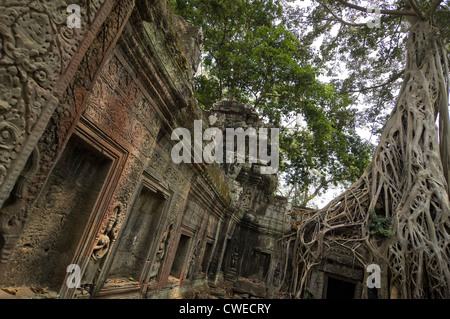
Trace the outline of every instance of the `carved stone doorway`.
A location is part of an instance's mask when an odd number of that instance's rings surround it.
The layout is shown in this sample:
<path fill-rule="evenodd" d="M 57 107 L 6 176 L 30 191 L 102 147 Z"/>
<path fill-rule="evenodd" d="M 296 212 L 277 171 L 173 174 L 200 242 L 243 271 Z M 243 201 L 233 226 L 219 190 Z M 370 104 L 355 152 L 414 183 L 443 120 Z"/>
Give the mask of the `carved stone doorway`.
<path fill-rule="evenodd" d="M 67 266 L 71 264 L 83 235 L 90 222 L 93 212 L 98 211 L 100 204 L 99 198 L 112 165 L 112 160 L 88 142 L 75 133 L 70 139 L 61 157 L 52 172 L 47 182 L 17 246 L 16 252 L 13 256 L 13 262 L 21 267 L 11 267 L 10 276 L 19 284 L 46 286 L 53 290 L 58 291 L 64 281 Z M 14 275 L 19 272 L 24 275 L 20 277 Z"/>
<path fill-rule="evenodd" d="M 176 253 L 173 262 L 171 270 L 170 275 L 178 279 L 181 279 L 184 269 L 187 257 L 189 250 L 191 239 L 192 238 L 182 234 L 181 233 Z"/>
<path fill-rule="evenodd" d="M 141 191 L 133 208 L 129 219 L 123 233 L 108 277 L 110 282 L 112 281 L 131 284 L 132 286 L 143 280 L 142 273 L 147 261 L 148 255 L 150 250 L 155 247 L 161 221 L 164 210 L 165 200 L 163 196 L 144 186 Z"/>

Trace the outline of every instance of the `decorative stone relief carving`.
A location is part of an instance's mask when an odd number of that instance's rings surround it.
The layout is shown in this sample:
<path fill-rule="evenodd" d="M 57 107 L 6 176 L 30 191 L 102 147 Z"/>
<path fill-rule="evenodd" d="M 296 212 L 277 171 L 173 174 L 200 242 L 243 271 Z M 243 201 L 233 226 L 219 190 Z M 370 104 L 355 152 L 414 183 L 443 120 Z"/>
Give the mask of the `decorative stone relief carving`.
<path fill-rule="evenodd" d="M 139 153 L 146 157 L 149 157 L 156 138 L 160 121 L 159 116 L 142 93 L 133 74 L 129 68 L 124 66 L 125 62 L 121 54 L 117 53 L 112 55 L 105 64 L 99 77 L 93 88 L 95 97 L 89 99 L 84 115 L 94 123 L 98 123 L 107 134 L 112 136 L 116 136 L 118 140 L 124 141 L 133 147 L 134 150 L 129 150 L 136 154 Z"/>
<path fill-rule="evenodd" d="M 0 160 L 0 203 L 7 196 L 15 180 L 13 170 L 20 170 L 35 144 L 51 114 L 57 105 L 59 90 L 66 84 L 67 80 L 63 80 L 65 74 L 74 72 L 71 62 L 73 61 L 90 25 L 94 22 L 104 0 L 92 1 L 88 0 L 80 1 L 81 12 L 88 19 L 82 19 L 82 28 L 72 29 L 67 27 L 66 1 L 58 0 L 45 2 L 31 1 L 13 1 L 5 5 L 0 5 Z"/>
<path fill-rule="evenodd" d="M 66 1 L 58 1 L 41 2 L 31 1 L 26 5 L 21 2 L 15 2 L 7 7 L 0 5 L 0 79 L 0 118 L 0 195 L 0 203 L 9 192 L 4 190 L 12 185 L 5 185 L 16 181 L 8 176 L 8 183 L 3 182 L 12 169 L 17 169 L 23 148 L 35 143 L 40 154 L 38 168 L 33 178 L 29 178 L 22 187 L 26 189 L 26 203 L 20 208 L 7 206 L 9 201 L 4 203 L 0 218 L 6 220 L 5 209 L 10 211 L 9 216 L 15 220 L 30 213 L 33 204 L 77 123 L 86 100 L 88 90 L 95 79 L 99 69 L 108 52 L 115 42 L 134 5 L 134 0 L 123 1 L 111 11 L 115 1 L 109 1 L 103 5 L 104 0 L 81 0 L 82 15 L 89 18 L 83 20 L 82 29 L 69 29 L 66 25 Z M 22 222 L 12 235 L 7 235 L 8 230 L 0 225 L 0 234 L 5 239 L 0 248 L 2 264 L 6 263 L 22 229 Z M 105 24 L 87 51 L 81 51 L 85 56 L 76 56 L 81 61 L 78 70 L 73 69 L 79 64 L 73 64 L 80 43 L 93 34 L 84 34 L 91 22 L 96 24 L 90 31 L 98 30 L 105 20 Z M 51 119 L 46 123 L 45 118 Z M 28 140 L 32 138 L 37 141 Z"/>
<path fill-rule="evenodd" d="M 160 173 L 163 173 L 167 164 L 167 162 L 157 150 L 155 150 L 152 155 L 150 161 L 149 165 L 154 168 L 154 169 Z"/>
<path fill-rule="evenodd" d="M 252 195 L 252 194 L 249 188 L 245 189 L 244 193 L 242 197 L 241 203 L 241 207 L 245 209 L 249 209 L 251 205 Z"/>
<path fill-rule="evenodd" d="M 239 268 L 238 267 L 239 261 L 241 254 L 240 250 L 238 246 L 233 246 L 233 249 L 231 257 L 231 263 L 230 268 L 235 269 Z"/>
<path fill-rule="evenodd" d="M 282 276 L 282 267 L 280 262 L 278 262 L 273 274 L 273 284 L 276 288 L 277 287 L 281 284 Z"/>
<path fill-rule="evenodd" d="M 193 276 L 196 271 L 199 261 L 200 263 L 200 257 L 202 248 L 202 244 L 203 242 L 200 238 L 196 243 L 194 247 L 193 251 L 190 256 L 186 267 L 187 271 L 186 272 L 186 278 L 191 280 Z"/>
<path fill-rule="evenodd" d="M 125 212 L 121 203 L 116 203 L 111 212 L 108 219 L 104 219 L 108 222 L 103 224 L 96 242 L 94 246 L 87 266 L 84 275 L 82 282 L 82 286 L 80 290 L 81 295 L 88 293 L 91 293 L 92 285 L 96 284 L 101 268 L 101 262 L 110 250 L 116 240 L 121 227 Z"/>
<path fill-rule="evenodd" d="M 121 203 L 116 204 L 112 211 L 112 215 L 110 216 L 105 228 L 102 232 L 97 241 L 97 244 L 95 245 L 91 256 L 94 261 L 98 261 L 102 259 L 106 254 L 108 252 L 111 245 L 117 238 L 117 236 L 121 227 L 124 216 L 123 208 Z"/>
<path fill-rule="evenodd" d="M 160 243 L 154 260 L 152 264 L 151 271 L 150 269 L 149 281 L 156 281 L 158 278 L 160 274 L 160 270 L 165 257 L 167 254 L 167 250 L 169 246 L 173 233 L 174 229 L 173 228 L 173 223 L 171 223 L 168 227 L 166 231 L 164 232 Z"/>
<path fill-rule="evenodd" d="M 9 257 L 17 241 L 24 222 L 27 218 L 27 211 L 25 208 L 28 198 L 28 192 L 27 185 L 34 176 L 39 167 L 39 161 L 40 157 L 38 148 L 36 147 L 30 156 L 24 169 L 21 173 L 16 182 L 16 186 L 13 190 L 11 195 L 5 205 L 0 211 L 0 228 L 3 239 L 3 245 L 0 246 L 0 274 L 3 272 Z"/>

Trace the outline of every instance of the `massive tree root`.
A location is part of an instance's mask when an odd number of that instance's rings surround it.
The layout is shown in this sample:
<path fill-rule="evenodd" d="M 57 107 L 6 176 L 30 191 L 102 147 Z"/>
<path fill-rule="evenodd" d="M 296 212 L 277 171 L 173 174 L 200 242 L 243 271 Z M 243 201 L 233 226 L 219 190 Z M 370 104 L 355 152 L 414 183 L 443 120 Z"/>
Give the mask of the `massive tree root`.
<path fill-rule="evenodd" d="M 448 173 L 448 128 L 449 124 L 448 111 L 447 54 L 438 36 L 428 22 L 418 21 L 411 26 L 407 47 L 407 63 L 404 81 L 396 105 L 386 126 L 373 160 L 361 178 L 344 193 L 329 203 L 326 207 L 307 216 L 299 227 L 296 235 L 288 239 L 291 244 L 295 241 L 290 282 L 290 290 L 298 299 L 307 286 L 311 269 L 322 261 L 331 245 L 338 245 L 354 253 L 355 263 L 364 268 L 372 262 L 381 265 L 382 286 L 378 293 L 380 298 L 450 298 L 450 215 Z M 391 219 L 389 236 L 380 239 L 370 233 L 368 226 L 371 222 L 371 213 Z M 439 143 L 436 119 L 439 113 L 441 118 Z"/>

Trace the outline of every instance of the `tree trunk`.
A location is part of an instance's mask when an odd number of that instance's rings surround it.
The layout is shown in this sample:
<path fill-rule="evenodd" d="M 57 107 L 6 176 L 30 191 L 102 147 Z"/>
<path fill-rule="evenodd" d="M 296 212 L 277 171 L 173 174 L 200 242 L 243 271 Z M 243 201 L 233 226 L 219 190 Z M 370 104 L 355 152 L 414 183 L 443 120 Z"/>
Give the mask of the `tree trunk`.
<path fill-rule="evenodd" d="M 325 252 L 330 245 L 339 245 L 353 252 L 358 263 L 365 268 L 369 262 L 379 263 L 382 269 L 389 269 L 381 274 L 389 285 L 380 289 L 378 296 L 396 298 L 450 298 L 450 252 L 449 158 L 448 86 L 446 77 L 447 55 L 444 45 L 429 22 L 413 20 L 407 44 L 407 62 L 403 84 L 396 105 L 386 126 L 373 160 L 361 178 L 344 193 L 332 201 L 324 208 L 312 214 L 298 229 L 298 252 L 296 261 L 299 282 L 295 293 L 299 298 L 304 288 L 312 265 L 319 263 L 325 256 Z M 391 218 L 391 237 L 383 239 L 375 238 L 368 230 L 371 212 L 381 216 Z M 439 140 L 436 120 L 439 112 L 440 117 Z"/>

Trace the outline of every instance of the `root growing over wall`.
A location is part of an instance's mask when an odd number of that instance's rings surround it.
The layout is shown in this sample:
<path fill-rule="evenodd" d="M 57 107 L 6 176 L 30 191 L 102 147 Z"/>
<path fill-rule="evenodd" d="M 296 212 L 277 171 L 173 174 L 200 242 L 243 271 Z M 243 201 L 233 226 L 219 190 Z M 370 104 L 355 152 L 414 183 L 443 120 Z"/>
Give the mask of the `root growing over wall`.
<path fill-rule="evenodd" d="M 355 263 L 364 268 L 371 263 L 380 264 L 382 271 L 382 286 L 378 293 L 380 298 L 450 298 L 450 252 L 449 157 L 448 72 L 447 53 L 442 42 L 429 23 L 417 20 L 411 27 L 407 45 L 407 63 L 404 81 L 396 105 L 386 126 L 372 161 L 361 178 L 346 191 L 322 209 L 310 214 L 300 226 L 296 234 L 288 238 L 288 246 L 294 245 L 291 277 L 289 281 L 289 289 L 298 299 L 309 284 L 308 280 L 311 269 L 325 258 L 329 247 L 335 244 L 353 252 Z M 383 239 L 371 234 L 369 227 L 372 213 L 389 219 L 391 235 Z M 436 123 L 438 113 L 440 115 L 439 138 Z"/>

